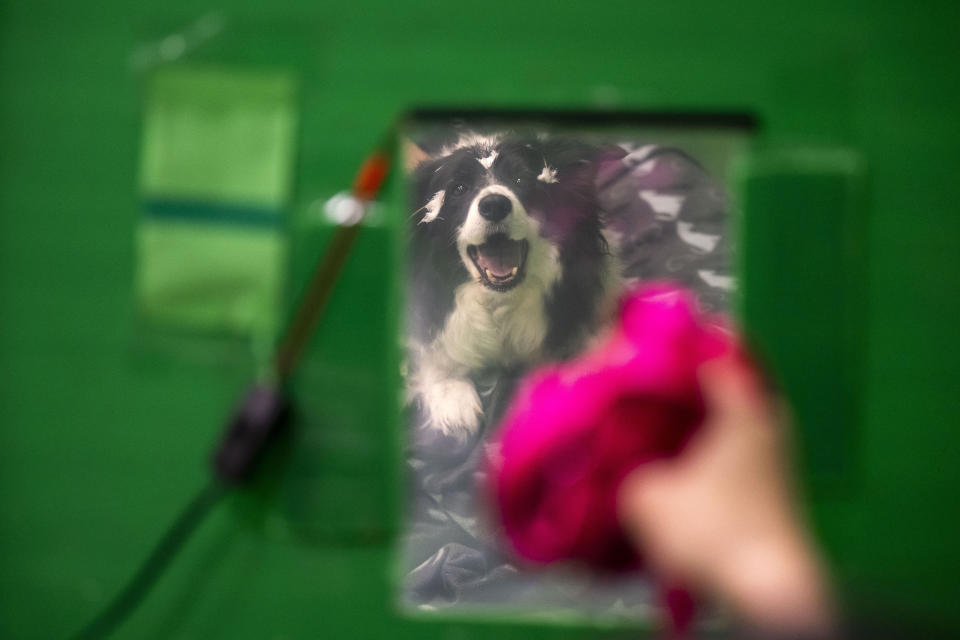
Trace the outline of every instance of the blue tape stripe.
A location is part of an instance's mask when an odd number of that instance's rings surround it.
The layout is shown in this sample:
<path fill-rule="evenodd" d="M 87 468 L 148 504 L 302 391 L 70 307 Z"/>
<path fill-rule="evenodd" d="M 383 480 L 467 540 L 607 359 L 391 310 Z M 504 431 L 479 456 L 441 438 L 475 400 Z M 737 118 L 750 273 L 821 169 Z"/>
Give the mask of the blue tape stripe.
<path fill-rule="evenodd" d="M 150 198 L 142 201 L 144 214 L 149 218 L 187 221 L 274 229 L 281 228 L 285 221 L 281 209 L 214 202 L 173 199 Z"/>

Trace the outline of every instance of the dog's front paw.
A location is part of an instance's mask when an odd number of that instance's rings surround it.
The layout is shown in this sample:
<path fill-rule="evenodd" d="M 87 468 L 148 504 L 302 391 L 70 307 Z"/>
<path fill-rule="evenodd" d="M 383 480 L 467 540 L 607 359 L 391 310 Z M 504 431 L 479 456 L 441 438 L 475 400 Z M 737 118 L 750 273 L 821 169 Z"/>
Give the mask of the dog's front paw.
<path fill-rule="evenodd" d="M 451 378 L 433 382 L 421 390 L 421 397 L 428 425 L 448 435 L 463 437 L 475 434 L 479 429 L 482 412 L 481 400 L 474 386 L 469 380 L 458 378 Z"/>

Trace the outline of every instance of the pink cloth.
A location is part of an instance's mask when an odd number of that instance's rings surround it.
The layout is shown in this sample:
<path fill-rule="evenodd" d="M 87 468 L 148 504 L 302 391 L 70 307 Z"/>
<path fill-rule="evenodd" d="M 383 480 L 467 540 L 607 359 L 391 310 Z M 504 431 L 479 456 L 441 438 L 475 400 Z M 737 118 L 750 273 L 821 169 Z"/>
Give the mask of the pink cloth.
<path fill-rule="evenodd" d="M 531 374 L 521 385 L 501 425 L 499 455 L 491 464 L 491 489 L 504 531 L 518 556 L 536 564 L 572 559 L 600 569 L 624 570 L 642 566 L 642 559 L 621 529 L 616 512 L 616 496 L 620 483 L 633 469 L 647 461 L 677 455 L 704 418 L 704 407 L 696 373 L 699 365 L 732 349 L 733 337 L 698 314 L 691 295 L 667 284 L 654 284 L 632 291 L 621 300 L 618 325 L 600 344 L 571 362 L 548 366 Z"/>

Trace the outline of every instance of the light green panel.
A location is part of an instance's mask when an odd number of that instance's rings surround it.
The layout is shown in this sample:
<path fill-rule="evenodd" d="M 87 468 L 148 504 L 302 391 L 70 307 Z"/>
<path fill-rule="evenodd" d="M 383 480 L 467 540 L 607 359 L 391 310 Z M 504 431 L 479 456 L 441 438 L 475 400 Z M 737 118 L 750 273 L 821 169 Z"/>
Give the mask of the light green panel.
<path fill-rule="evenodd" d="M 288 199 L 293 167 L 296 114 L 294 83 L 289 74 L 210 68 L 174 67 L 161 69 L 150 79 L 145 97 L 144 128 L 142 148 L 141 187 L 146 197 L 222 201 L 276 209 Z"/>
<path fill-rule="evenodd" d="M 277 333 L 286 291 L 286 216 L 293 176 L 297 111 L 292 74 L 198 65 L 163 66 L 147 75 L 144 96 L 140 175 L 142 218 L 137 234 L 137 285 L 138 312 L 153 325 L 184 331 L 216 332 L 254 336 L 262 353 Z"/>
<path fill-rule="evenodd" d="M 206 223 L 146 219 L 142 220 L 137 232 L 137 248 L 140 258 L 137 280 L 140 312 L 153 321 L 190 330 L 205 330 L 213 328 L 239 334 L 255 330 L 261 335 L 276 332 L 287 264 L 286 238 L 276 231 L 233 225 L 214 225 Z"/>

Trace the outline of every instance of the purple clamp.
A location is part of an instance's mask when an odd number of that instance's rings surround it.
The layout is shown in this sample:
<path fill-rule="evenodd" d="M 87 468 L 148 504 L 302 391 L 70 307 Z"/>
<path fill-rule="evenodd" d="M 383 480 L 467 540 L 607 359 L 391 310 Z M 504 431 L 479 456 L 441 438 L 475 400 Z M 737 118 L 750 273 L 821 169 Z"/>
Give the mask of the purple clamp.
<path fill-rule="evenodd" d="M 267 445 L 282 429 L 286 425 L 290 412 L 290 405 L 284 394 L 277 388 L 267 383 L 259 383 L 249 388 L 242 398 L 230 419 L 214 455 L 213 464 L 217 477 L 229 483 L 239 483 L 249 478 Z"/>

